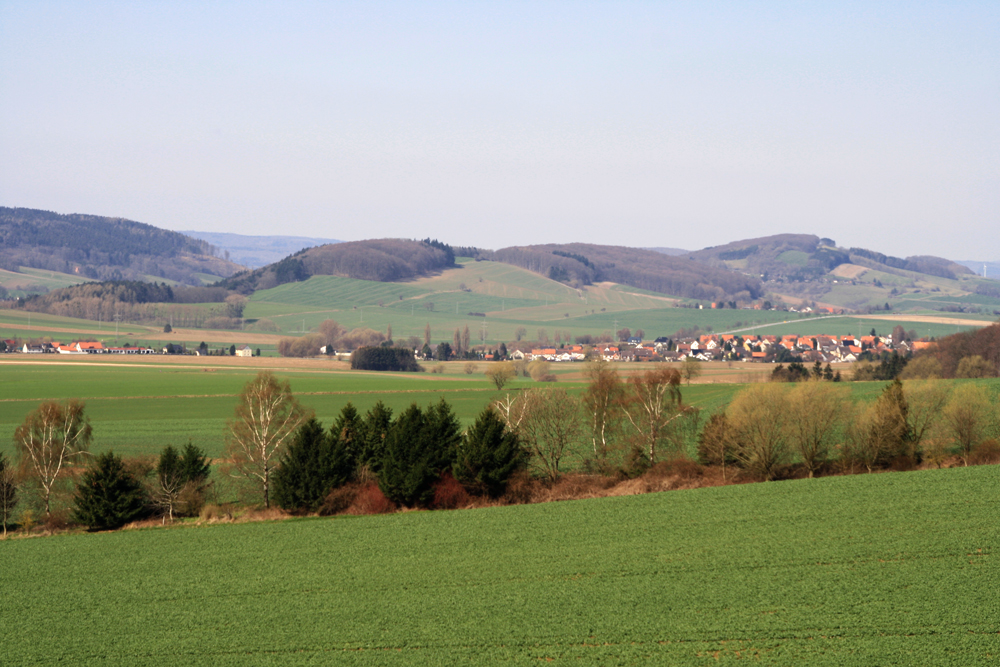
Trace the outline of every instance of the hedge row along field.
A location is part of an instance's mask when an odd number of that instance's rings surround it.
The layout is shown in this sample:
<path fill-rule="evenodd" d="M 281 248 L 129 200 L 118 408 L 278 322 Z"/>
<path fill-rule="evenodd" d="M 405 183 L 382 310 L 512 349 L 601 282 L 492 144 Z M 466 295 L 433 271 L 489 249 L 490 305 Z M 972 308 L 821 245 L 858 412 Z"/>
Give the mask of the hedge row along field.
<path fill-rule="evenodd" d="M 1000 536 L 998 468 L 986 467 L 827 478 L 491 509 L 125 531 L 0 542 L 4 602 L 0 610 L 0 664 L 10 666 L 42 663 L 168 665 L 323 664 L 366 665 L 529 664 L 697 664 L 745 660 L 786 665 L 995 664 L 1000 650 L 1000 565 L 994 556 Z"/>

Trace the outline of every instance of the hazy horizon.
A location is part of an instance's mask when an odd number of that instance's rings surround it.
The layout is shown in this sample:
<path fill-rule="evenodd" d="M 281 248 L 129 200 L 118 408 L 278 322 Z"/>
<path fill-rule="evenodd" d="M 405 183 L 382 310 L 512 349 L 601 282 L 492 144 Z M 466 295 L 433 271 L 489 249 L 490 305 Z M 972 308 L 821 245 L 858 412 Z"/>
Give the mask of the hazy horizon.
<path fill-rule="evenodd" d="M 1000 5 L 972 2 L 944 6 L 883 3 L 791 6 L 777 3 L 697 5 L 660 3 L 236 3 L 53 3 L 0 3 L 0 151 L 0 205 L 127 218 L 174 230 L 341 239 L 437 237 L 455 245 L 487 247 L 566 241 L 693 250 L 776 233 L 807 233 L 897 256 L 932 255 L 975 262 L 1000 260 L 1000 97 Z"/>

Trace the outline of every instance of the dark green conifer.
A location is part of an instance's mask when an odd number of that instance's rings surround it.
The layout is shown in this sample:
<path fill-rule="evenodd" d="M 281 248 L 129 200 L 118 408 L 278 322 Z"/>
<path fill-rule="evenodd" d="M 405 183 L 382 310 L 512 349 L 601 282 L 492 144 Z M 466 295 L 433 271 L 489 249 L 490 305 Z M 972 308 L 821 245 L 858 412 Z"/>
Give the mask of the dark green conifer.
<path fill-rule="evenodd" d="M 310 419 L 299 428 L 292 443 L 281 457 L 279 465 L 273 476 L 273 490 L 275 502 L 284 509 L 310 512 L 315 510 L 331 490 L 348 482 L 353 471 L 352 460 L 343 444 L 325 432 L 321 424 L 315 419 Z"/>
<path fill-rule="evenodd" d="M 146 511 L 146 494 L 140 482 L 128 472 L 121 459 L 109 451 L 98 456 L 93 465 L 84 473 L 75 498 L 76 509 L 73 518 L 93 530 L 114 530 L 142 517 Z"/>
<path fill-rule="evenodd" d="M 414 403 L 398 416 L 386 435 L 379 478 L 379 486 L 386 497 L 398 504 L 406 506 L 427 506 L 433 498 L 433 486 L 443 471 L 449 469 L 453 463 L 456 445 L 460 439 L 459 424 L 449 405 L 442 400 L 437 406 L 430 406 L 425 414 Z"/>
<path fill-rule="evenodd" d="M 458 446 L 453 471 L 455 478 L 474 494 L 496 497 L 503 495 L 512 474 L 526 465 L 527 453 L 521 445 L 517 435 L 506 429 L 505 422 L 488 406 L 480 415 L 461 440 Z"/>

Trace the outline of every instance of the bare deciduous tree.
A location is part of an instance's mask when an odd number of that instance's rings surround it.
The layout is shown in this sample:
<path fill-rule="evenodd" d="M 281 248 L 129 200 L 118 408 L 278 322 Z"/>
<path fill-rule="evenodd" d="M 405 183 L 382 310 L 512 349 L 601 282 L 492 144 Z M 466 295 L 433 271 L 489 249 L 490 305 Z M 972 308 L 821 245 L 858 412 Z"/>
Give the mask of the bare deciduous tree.
<path fill-rule="evenodd" d="M 949 433 L 959 448 L 963 462 L 967 467 L 969 458 L 974 448 L 987 437 L 992 419 L 992 406 L 985 388 L 975 384 L 962 384 L 955 389 L 944 410 L 944 422 Z"/>
<path fill-rule="evenodd" d="M 786 461 L 789 453 L 787 424 L 788 414 L 785 403 L 785 392 L 781 384 L 763 383 L 746 387 L 734 397 L 726 412 L 729 430 L 733 443 L 732 453 L 741 466 L 753 474 L 767 480 L 773 479 L 780 465 Z"/>
<path fill-rule="evenodd" d="M 534 389 L 522 393 L 515 397 L 507 396 L 493 404 L 510 431 L 516 433 L 530 455 L 530 463 L 553 482 L 561 475 L 560 466 L 564 457 L 577 445 L 580 431 L 579 403 L 563 390 L 548 390 Z"/>
<path fill-rule="evenodd" d="M 907 416 L 912 444 L 916 451 L 922 451 L 926 440 L 937 435 L 940 428 L 941 417 L 945 406 L 948 400 L 948 392 L 945 384 L 932 381 L 911 381 L 904 383 L 908 407 Z"/>
<path fill-rule="evenodd" d="M 584 375 L 590 382 L 582 397 L 582 402 L 589 419 L 594 459 L 599 463 L 606 462 L 622 418 L 621 405 L 621 398 L 624 392 L 624 386 L 615 368 L 607 362 L 598 360 L 587 364 Z"/>
<path fill-rule="evenodd" d="M 634 430 L 637 441 L 651 464 L 655 462 L 657 448 L 665 434 L 667 425 L 683 412 L 680 388 L 680 375 L 675 369 L 661 368 L 629 377 L 620 403 L 624 415 Z"/>
<path fill-rule="evenodd" d="M 14 438 L 20 464 L 26 475 L 37 481 L 41 488 L 47 517 L 51 514 L 51 495 L 58 481 L 65 477 L 74 463 L 87 452 L 92 435 L 92 428 L 84 412 L 85 403 L 77 400 L 71 400 L 66 403 L 48 402 L 42 404 L 28 415 L 23 423 L 16 429 Z"/>
<path fill-rule="evenodd" d="M 700 377 L 702 373 L 702 369 L 701 362 L 697 359 L 691 356 L 688 356 L 683 359 L 681 373 L 687 385 L 690 385 L 691 381 Z"/>
<path fill-rule="evenodd" d="M 275 462 L 302 423 L 310 417 L 311 413 L 305 410 L 291 393 L 288 381 L 280 382 L 268 371 L 263 371 L 246 384 L 240 395 L 234 418 L 227 424 L 226 451 L 236 473 L 261 482 L 265 505 L 269 507 L 270 480 Z"/>
<path fill-rule="evenodd" d="M 787 410 L 791 444 L 793 448 L 800 456 L 810 478 L 814 476 L 817 469 L 827 460 L 835 442 L 843 412 L 845 394 L 849 391 L 846 387 L 817 382 L 797 383 L 788 396 Z"/>

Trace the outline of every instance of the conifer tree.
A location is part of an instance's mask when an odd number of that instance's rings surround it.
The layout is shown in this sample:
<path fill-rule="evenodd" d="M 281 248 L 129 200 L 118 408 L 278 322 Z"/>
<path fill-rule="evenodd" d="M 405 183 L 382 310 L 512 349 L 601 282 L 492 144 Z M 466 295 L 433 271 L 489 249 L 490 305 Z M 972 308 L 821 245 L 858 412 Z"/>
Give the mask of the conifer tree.
<path fill-rule="evenodd" d="M 528 457 L 516 434 L 508 430 L 503 420 L 488 406 L 479 416 L 458 444 L 453 471 L 455 478 L 472 493 L 497 497 L 503 495 L 512 474 L 526 465 Z"/>
<path fill-rule="evenodd" d="M 98 456 L 94 464 L 84 473 L 75 498 L 76 509 L 74 513 L 74 520 L 86 525 L 92 530 L 113 530 L 139 518 L 145 513 L 146 495 L 141 483 L 125 468 L 121 458 L 109 451 Z"/>
<path fill-rule="evenodd" d="M 304 423 L 298 430 L 292 443 L 281 457 L 279 467 L 274 476 L 274 495 L 276 503 L 281 507 L 288 510 L 314 511 L 324 499 L 331 489 L 339 487 L 348 481 L 353 471 L 352 460 L 345 445 L 332 434 L 325 433 L 321 424 L 313 418 Z"/>
<path fill-rule="evenodd" d="M 363 421 L 358 427 L 358 450 L 355 457 L 358 468 L 366 466 L 373 472 L 377 473 L 381 465 L 384 448 L 384 441 L 392 423 L 392 410 L 384 405 L 382 401 L 378 401 L 367 413 Z"/>
<path fill-rule="evenodd" d="M 442 400 L 437 406 L 430 406 L 425 413 L 414 403 L 398 416 L 386 435 L 379 474 L 379 486 L 386 497 L 400 505 L 411 506 L 427 506 L 433 497 L 433 486 L 442 472 L 450 467 L 454 459 L 455 446 L 460 439 L 458 420 L 451 411 L 450 406 Z"/>

